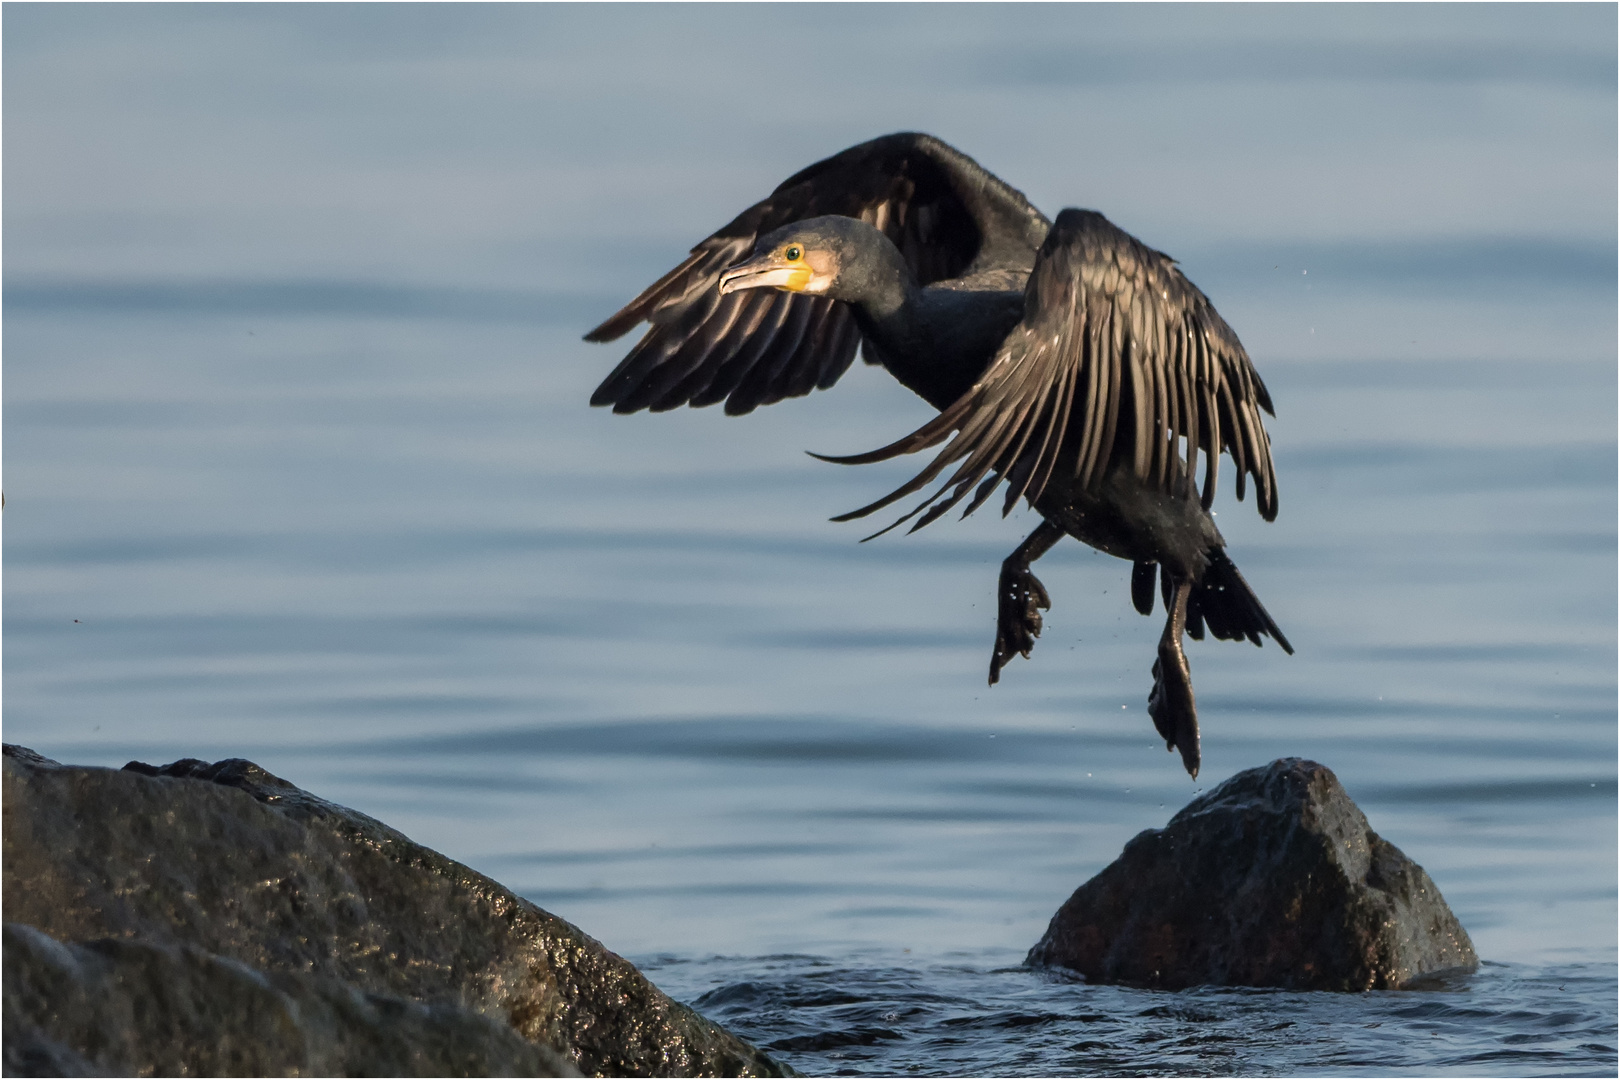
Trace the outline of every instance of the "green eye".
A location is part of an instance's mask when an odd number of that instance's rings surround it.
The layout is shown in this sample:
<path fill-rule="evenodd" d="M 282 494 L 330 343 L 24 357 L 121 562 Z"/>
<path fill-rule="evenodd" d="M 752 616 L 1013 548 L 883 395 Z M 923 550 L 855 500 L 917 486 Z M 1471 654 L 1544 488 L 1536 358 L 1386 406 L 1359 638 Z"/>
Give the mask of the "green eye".
<path fill-rule="evenodd" d="M 800 259 L 802 255 L 802 249 L 797 245 L 792 245 L 785 250 L 784 256 L 787 261 L 796 261 Z"/>

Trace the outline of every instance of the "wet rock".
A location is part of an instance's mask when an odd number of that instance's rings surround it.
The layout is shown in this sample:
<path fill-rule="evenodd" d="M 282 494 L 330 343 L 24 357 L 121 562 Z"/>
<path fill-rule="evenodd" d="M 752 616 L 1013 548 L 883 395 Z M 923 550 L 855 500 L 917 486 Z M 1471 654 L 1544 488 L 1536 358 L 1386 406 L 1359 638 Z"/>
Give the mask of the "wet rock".
<path fill-rule="evenodd" d="M 193 946 L 161 945 L 139 940 L 104 939 L 80 945 L 61 943 L 31 927 L 7 923 L 3 930 L 5 1055 L 7 1075 L 120 1075 L 135 1072 L 237 1076 L 579 1076 L 579 1072 L 553 1049 L 529 1042 L 504 1022 L 460 1007 L 365 994 L 346 983 L 295 972 L 262 973 Z"/>
<path fill-rule="evenodd" d="M 768 1056 L 659 992 L 631 965 L 574 927 L 490 880 L 362 814 L 320 799 L 246 761 L 182 761 L 160 768 L 134 763 L 122 770 L 64 766 L 8 745 L 3 760 L 5 918 L 5 940 L 4 1009 L 6 1073 L 17 1075 L 120 1073 L 500 1075 L 783 1075 Z"/>
<path fill-rule="evenodd" d="M 1161 830 L 1148 830 L 1131 839 L 1118 859 L 1082 886 L 1065 902 L 1027 958 L 1029 965 L 1071 968 L 1090 981 L 1172 989 L 1205 984 L 1347 991 L 1401 987 L 1432 973 L 1477 968 L 1474 946 L 1425 871 L 1376 834 L 1329 768 L 1292 757 L 1238 774 L 1186 806 Z"/>

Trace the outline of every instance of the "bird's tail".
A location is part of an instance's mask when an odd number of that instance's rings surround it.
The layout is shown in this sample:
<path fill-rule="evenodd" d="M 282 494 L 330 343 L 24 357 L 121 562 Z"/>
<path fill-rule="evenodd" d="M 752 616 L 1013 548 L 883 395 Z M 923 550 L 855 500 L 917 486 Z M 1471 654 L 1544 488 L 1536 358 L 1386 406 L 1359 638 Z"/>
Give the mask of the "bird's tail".
<path fill-rule="evenodd" d="M 1222 547 L 1213 547 L 1208 553 L 1209 562 L 1200 582 L 1194 586 L 1189 597 L 1186 624 L 1187 633 L 1196 640 L 1202 640 L 1206 626 L 1213 637 L 1220 640 L 1249 640 L 1259 647 L 1261 634 L 1268 634 L 1290 655 L 1294 649 Z M 1162 575 L 1167 605 L 1170 586 L 1167 576 Z"/>

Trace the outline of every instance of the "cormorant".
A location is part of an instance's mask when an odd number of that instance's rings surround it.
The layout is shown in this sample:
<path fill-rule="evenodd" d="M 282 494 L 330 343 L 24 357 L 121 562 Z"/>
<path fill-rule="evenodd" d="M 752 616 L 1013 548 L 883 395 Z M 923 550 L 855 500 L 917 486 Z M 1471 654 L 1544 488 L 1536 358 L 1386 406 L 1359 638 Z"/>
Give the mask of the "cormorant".
<path fill-rule="evenodd" d="M 989 683 L 1014 654 L 1028 656 L 1051 600 L 1029 566 L 1066 534 L 1134 564 L 1130 591 L 1137 611 L 1151 615 L 1156 568 L 1168 617 L 1157 650 L 1148 708 L 1155 727 L 1195 778 L 1200 760 L 1196 708 L 1181 635 L 1259 642 L 1265 633 L 1291 654 L 1289 643 L 1227 555 L 1210 513 L 1222 451 L 1234 460 L 1238 499 L 1252 476 L 1262 518 L 1275 519 L 1278 493 L 1261 409 L 1274 414 L 1269 394 L 1236 335 L 1169 256 L 1147 247 L 1092 210 L 1065 209 L 1050 223 L 1023 195 L 944 142 L 925 134 L 899 133 L 860 144 L 804 169 L 691 250 L 687 258 L 588 335 L 586 341 L 610 342 L 645 320 L 651 327 L 590 399 L 619 413 L 725 403 L 729 415 L 833 385 L 858 351 L 941 411 L 936 418 L 897 442 L 865 454 L 824 460 L 865 464 L 944 445 L 916 478 L 883 498 L 833 521 L 864 517 L 944 477 L 942 486 L 898 521 L 926 525 L 971 495 L 964 517 L 1005 481 L 1004 515 L 1025 498 L 1044 520 L 1002 564 Z"/>

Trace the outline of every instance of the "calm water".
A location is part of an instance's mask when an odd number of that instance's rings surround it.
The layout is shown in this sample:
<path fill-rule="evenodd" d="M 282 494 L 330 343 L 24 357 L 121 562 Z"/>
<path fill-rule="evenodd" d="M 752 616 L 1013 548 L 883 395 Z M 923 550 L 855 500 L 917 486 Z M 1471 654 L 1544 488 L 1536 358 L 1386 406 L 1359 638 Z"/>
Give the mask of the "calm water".
<path fill-rule="evenodd" d="M 1410 9 L 7 8 L 5 12 L 5 737 L 65 761 L 244 756 L 491 874 L 645 965 L 657 983 L 811 1073 L 1614 1073 L 1616 1061 L 1616 445 L 1614 9 Z M 621 353 L 577 338 L 712 228 L 800 165 L 877 132 L 934 129 L 1026 189 L 1045 210 L 1090 204 L 1177 255 L 1243 336 L 1273 392 L 1282 514 L 1271 526 L 1228 497 L 1218 509 L 1233 554 L 1299 652 L 1208 642 L 1189 646 L 1204 728 L 1205 784 L 1285 754 L 1332 766 L 1379 831 L 1428 868 L 1487 961 L 1478 975 L 1408 992 L 1346 996 L 1201 990 L 1170 995 L 1068 983 L 1017 966 L 1067 893 L 1200 791 L 1154 737 L 1144 709 L 1157 624 L 1130 609 L 1127 564 L 1068 543 L 1039 564 L 1055 604 L 1034 655 L 985 688 L 996 566 L 1034 524 L 1026 512 L 857 544 L 861 529 L 825 520 L 890 489 L 914 464 L 847 470 L 802 454 L 866 449 L 912 428 L 928 411 L 878 371 L 854 370 L 834 391 L 732 420 L 713 410 L 614 418 L 583 403 Z M 818 100 L 775 104 L 749 87 L 776 74 L 783 41 L 828 63 Z"/>

